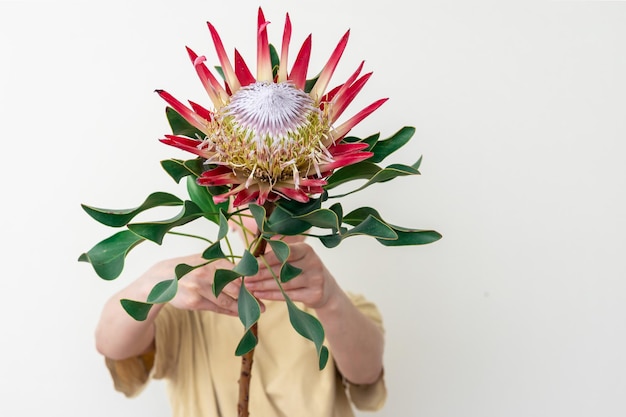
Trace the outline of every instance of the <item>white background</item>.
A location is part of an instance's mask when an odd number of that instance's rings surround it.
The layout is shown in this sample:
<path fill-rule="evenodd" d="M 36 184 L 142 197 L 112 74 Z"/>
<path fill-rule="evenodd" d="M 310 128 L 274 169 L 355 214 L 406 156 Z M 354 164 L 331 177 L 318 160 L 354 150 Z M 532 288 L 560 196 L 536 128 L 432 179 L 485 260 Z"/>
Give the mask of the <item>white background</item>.
<path fill-rule="evenodd" d="M 184 49 L 185 44 L 217 63 L 205 20 L 215 23 L 229 52 L 236 46 L 254 67 L 256 11 L 261 4 L 269 21 L 271 42 L 279 44 L 285 11 L 292 15 L 294 46 L 313 32 L 312 72 L 319 69 L 344 31 L 351 28 L 351 38 L 332 85 L 342 82 L 363 58 L 374 75 L 351 110 L 384 96 L 391 99 L 352 132 L 362 137 L 379 131 L 385 138 L 406 124 L 418 128 L 414 140 L 389 162 L 411 163 L 423 154 L 422 176 L 403 178 L 375 186 L 344 201 L 344 207 L 375 205 L 388 221 L 405 226 L 437 229 L 445 238 L 425 247 L 385 248 L 366 238 L 352 238 L 333 250 L 319 250 L 344 288 L 365 294 L 380 306 L 387 327 L 386 368 L 390 399 L 378 416 L 461 417 L 626 416 L 626 285 L 625 278 L 626 2 L 583 2 L 503 3 L 379 1 L 157 1 L 67 2 L 0 1 L 0 101 L 2 224 L 0 416 L 169 416 L 162 383 L 154 383 L 138 398 L 129 400 L 114 391 L 102 361 L 93 347 L 93 331 L 103 301 L 157 259 L 194 250 L 186 240 L 169 239 L 163 247 L 145 245 L 131 252 L 124 274 L 113 283 L 100 280 L 88 264 L 76 262 L 77 256 L 113 232 L 85 215 L 79 203 L 112 208 L 136 207 L 150 191 L 179 191 L 157 161 L 183 155 L 157 141 L 168 130 L 162 101 L 152 90 L 163 87 L 179 98 L 207 102 Z"/>

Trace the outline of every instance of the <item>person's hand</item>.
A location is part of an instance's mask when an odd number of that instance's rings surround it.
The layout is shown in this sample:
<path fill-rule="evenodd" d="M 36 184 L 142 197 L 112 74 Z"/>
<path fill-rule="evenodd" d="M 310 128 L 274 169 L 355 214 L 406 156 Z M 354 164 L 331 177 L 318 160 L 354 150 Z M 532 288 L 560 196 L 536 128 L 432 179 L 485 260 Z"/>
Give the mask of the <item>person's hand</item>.
<path fill-rule="evenodd" d="M 190 272 L 181 278 L 178 283 L 178 290 L 176 296 L 169 303 L 178 309 L 189 310 L 207 310 L 234 316 L 238 315 L 237 301 L 241 282 L 239 278 L 226 285 L 217 298 L 213 294 L 212 287 L 215 269 L 232 269 L 233 265 L 225 260 L 218 260 Z M 176 265 L 183 263 L 190 265 L 198 265 L 207 261 L 197 255 L 167 260 L 156 265 L 151 272 L 153 275 L 171 276 Z"/>
<path fill-rule="evenodd" d="M 323 307 L 338 288 L 334 279 L 312 247 L 304 242 L 298 242 L 289 244 L 290 250 L 289 263 L 303 271 L 298 276 L 287 282 L 282 284 L 284 291 L 292 301 L 302 302 L 307 307 L 317 309 Z M 245 285 L 256 298 L 268 300 L 285 300 L 274 278 L 274 274 L 278 276 L 281 264 L 273 252 L 270 251 L 263 255 L 272 272 L 263 260 L 259 258 L 259 271 L 255 276 L 245 277 Z"/>

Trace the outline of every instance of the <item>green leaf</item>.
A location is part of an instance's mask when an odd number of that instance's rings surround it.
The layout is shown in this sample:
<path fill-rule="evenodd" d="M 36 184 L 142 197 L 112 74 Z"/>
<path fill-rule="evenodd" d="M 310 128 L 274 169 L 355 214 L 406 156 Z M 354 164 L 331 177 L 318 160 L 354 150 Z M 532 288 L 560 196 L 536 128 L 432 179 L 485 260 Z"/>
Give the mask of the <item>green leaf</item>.
<path fill-rule="evenodd" d="M 237 273 L 241 276 L 250 276 L 255 275 L 258 271 L 259 267 L 258 266 L 258 260 L 246 249 L 243 254 L 242 258 L 232 270 Z"/>
<path fill-rule="evenodd" d="M 365 184 L 358 188 L 349 192 L 339 195 L 330 196 L 329 198 L 337 198 L 344 197 L 348 195 L 362 190 L 376 183 L 389 181 L 397 177 L 411 175 L 419 175 L 420 173 L 417 168 L 421 162 L 421 157 L 416 163 L 410 166 L 399 164 L 393 164 L 375 173 Z"/>
<path fill-rule="evenodd" d="M 152 241 L 160 245 L 164 237 L 171 229 L 188 223 L 202 216 L 203 212 L 196 204 L 191 201 L 185 201 L 183 209 L 178 215 L 170 219 L 162 221 L 129 224 L 127 229 L 144 238 Z"/>
<path fill-rule="evenodd" d="M 338 219 L 338 223 L 341 225 L 343 222 L 343 209 L 341 205 L 342 204 L 338 202 L 329 207 L 329 210 L 332 210 L 336 215 Z"/>
<path fill-rule="evenodd" d="M 329 351 L 327 347 L 326 346 L 322 346 L 320 351 L 319 354 L 319 369 L 322 370 L 326 365 L 329 358 Z"/>
<path fill-rule="evenodd" d="M 121 299 L 120 302 L 125 311 L 133 318 L 138 321 L 144 321 L 147 317 L 151 308 L 154 305 L 150 303 L 146 303 L 128 299 Z"/>
<path fill-rule="evenodd" d="M 314 78 L 306 80 L 305 85 L 305 89 L 303 90 L 307 93 L 310 93 L 317 81 L 318 81 L 320 73 L 314 77 Z"/>
<path fill-rule="evenodd" d="M 368 151 L 372 151 L 371 150 L 379 139 L 380 135 L 379 133 L 378 133 L 363 139 L 356 137 L 352 136 L 344 137 L 341 142 L 354 143 L 360 143 L 358 142 L 367 143 L 369 147 L 364 150 Z"/>
<path fill-rule="evenodd" d="M 140 213 L 149 209 L 160 206 L 178 206 L 184 204 L 181 199 L 171 194 L 163 192 L 156 192 L 149 195 L 141 205 L 135 208 L 120 210 L 97 208 L 81 204 L 81 206 L 92 218 L 101 223 L 113 227 L 120 227 L 125 225 Z"/>
<path fill-rule="evenodd" d="M 281 266 L 280 275 L 280 280 L 283 284 L 298 276 L 302 271 L 303 270 L 290 264 L 286 262 Z"/>
<path fill-rule="evenodd" d="M 318 237 L 324 246 L 331 248 L 338 246 L 343 240 L 351 236 L 361 235 L 365 235 L 376 238 L 379 242 L 385 240 L 394 240 L 398 238 L 397 232 L 380 218 L 373 215 L 368 215 L 363 218 L 359 218 L 358 221 L 348 222 L 344 216 L 344 222 L 356 226 L 351 229 L 346 230 L 342 229 L 339 233 L 335 233 L 331 235 L 323 236 Z"/>
<path fill-rule="evenodd" d="M 193 175 L 197 177 L 201 175 L 207 167 L 203 158 L 198 157 L 193 159 L 183 161 L 184 167 Z"/>
<path fill-rule="evenodd" d="M 305 214 L 314 210 L 321 208 L 322 202 L 326 200 L 326 196 L 324 195 L 319 198 L 311 199 L 305 203 L 301 203 L 294 200 L 290 200 L 282 199 L 277 201 L 276 205 L 282 209 L 294 215 L 300 215 Z"/>
<path fill-rule="evenodd" d="M 344 216 L 344 222 L 354 226 L 360 223 L 364 220 L 369 216 L 372 216 L 382 220 L 382 217 L 376 209 L 369 207 L 361 207 L 354 210 Z"/>
<path fill-rule="evenodd" d="M 369 179 L 382 170 L 379 166 L 367 160 L 344 167 L 334 172 L 327 180 L 327 185 L 323 187 L 327 190 L 329 190 L 350 181 L 361 179 Z"/>
<path fill-rule="evenodd" d="M 77 260 L 91 263 L 96 273 L 102 278 L 106 280 L 111 280 L 117 278 L 123 270 L 125 257 L 135 246 L 144 241 L 143 238 L 128 230 L 123 230 L 100 242 L 87 252 L 82 254 Z"/>
<path fill-rule="evenodd" d="M 214 66 L 214 68 L 216 71 L 220 76 L 224 81 L 225 79 L 225 78 L 223 70 L 221 66 Z"/>
<path fill-rule="evenodd" d="M 191 199 L 203 212 L 204 217 L 213 222 L 221 226 L 220 210 L 228 210 L 228 202 L 225 202 L 217 204 L 214 201 L 212 196 L 207 187 L 197 184 L 196 178 L 192 176 L 187 176 L 187 190 Z"/>
<path fill-rule="evenodd" d="M 180 279 L 184 276 L 198 267 L 199 266 L 193 266 L 183 263 L 176 265 L 175 270 L 175 275 L 177 279 Z"/>
<path fill-rule="evenodd" d="M 389 138 L 385 140 L 376 142 L 371 150 L 374 154 L 371 158 L 367 159 L 372 162 L 378 163 L 385 159 L 389 155 L 408 143 L 411 138 L 414 134 L 416 129 L 413 127 L 405 126 Z"/>
<path fill-rule="evenodd" d="M 249 291 L 245 286 L 245 279 L 243 284 L 241 285 L 238 300 L 238 311 L 239 317 L 247 332 L 250 329 L 254 323 L 256 323 L 260 317 L 261 313 L 259 302 L 257 300 Z"/>
<path fill-rule="evenodd" d="M 247 330 L 244 334 L 237 347 L 235 351 L 235 356 L 242 356 L 250 351 L 256 347 L 257 343 L 257 339 L 254 335 L 251 330 Z"/>
<path fill-rule="evenodd" d="M 162 304 L 171 301 L 177 293 L 178 285 L 178 279 L 172 279 L 159 282 L 153 287 L 148 296 L 146 302 L 127 299 L 121 299 L 120 302 L 125 311 L 133 318 L 138 321 L 144 321 L 147 317 L 151 309 L 154 304 Z"/>
<path fill-rule="evenodd" d="M 373 216 L 369 216 L 356 226 L 341 236 L 344 238 L 355 235 L 366 235 L 380 239 L 397 239 L 397 234 L 391 227 L 381 220 Z"/>
<path fill-rule="evenodd" d="M 240 277 L 241 275 L 233 270 L 221 269 L 216 269 L 214 276 L 214 280 L 212 286 L 212 290 L 215 297 L 219 296 L 219 295 L 225 286 L 232 281 Z"/>
<path fill-rule="evenodd" d="M 323 346 L 324 336 L 324 330 L 319 320 L 310 314 L 299 309 L 287 296 L 286 299 L 290 321 L 294 329 L 302 336 L 310 340 L 315 344 L 319 360 L 319 368 L 320 370 L 324 368 L 328 359 L 328 354 L 327 349 Z"/>
<path fill-rule="evenodd" d="M 275 233 L 283 235 L 298 235 L 311 228 L 311 224 L 296 217 L 300 216 L 321 208 L 322 198 L 308 200 L 310 201 L 306 203 L 300 203 L 295 201 L 285 200 L 279 200 L 275 208 L 266 223 L 269 228 Z"/>
<path fill-rule="evenodd" d="M 339 219 L 336 212 L 332 210 L 328 209 L 321 208 L 302 215 L 293 218 L 305 221 L 311 225 L 320 228 L 330 228 L 334 230 L 339 230 L 340 226 Z"/>
<path fill-rule="evenodd" d="M 290 252 L 290 248 L 285 242 L 277 240 L 269 240 L 268 242 L 277 258 L 281 262 L 280 281 L 284 283 L 294 278 L 300 274 L 302 270 L 288 263 L 287 262 Z"/>
<path fill-rule="evenodd" d="M 416 230 L 404 231 L 397 230 L 398 239 L 392 240 L 388 240 L 376 239 L 382 244 L 386 246 L 397 246 L 416 245 L 420 245 L 432 243 L 442 238 L 442 235 L 436 231 L 430 230 Z"/>
<path fill-rule="evenodd" d="M 232 270 L 222 269 L 217 269 L 214 275 L 214 279 L 212 288 L 213 290 L 213 294 L 217 297 L 228 283 L 242 276 L 250 276 L 256 274 L 258 271 L 258 260 L 247 250 L 245 250 L 241 260 L 238 263 Z"/>
<path fill-rule="evenodd" d="M 374 209 L 370 207 L 361 207 L 351 212 L 344 217 L 344 221 L 348 224 L 355 225 L 360 223 L 369 216 L 377 218 L 395 231 L 398 237 L 392 240 L 386 239 L 376 239 L 382 244 L 386 246 L 395 246 L 420 245 L 432 243 L 442 238 L 441 234 L 435 231 L 431 230 L 414 229 L 393 225 L 383 220 L 379 213 Z"/>
<path fill-rule="evenodd" d="M 220 208 L 219 215 L 219 219 L 218 223 L 219 227 L 217 240 L 219 241 L 223 239 L 228 233 L 229 229 L 228 220 L 224 214 L 224 212 Z M 226 210 L 229 208 L 227 207 L 224 209 Z"/>
<path fill-rule="evenodd" d="M 290 249 L 288 245 L 284 242 L 279 240 L 269 240 L 267 241 L 278 260 L 282 263 L 286 262 L 288 258 L 290 253 Z"/>
<path fill-rule="evenodd" d="M 266 223 L 266 209 L 262 206 L 251 202 L 248 206 L 249 210 L 253 217 L 257 225 L 257 228 L 265 233 L 271 233 Z"/>
<path fill-rule="evenodd" d="M 273 77 L 275 78 L 277 76 L 280 62 L 280 59 L 276 49 L 273 44 L 269 44 L 270 53 L 270 57 L 272 68 Z"/>
<path fill-rule="evenodd" d="M 190 175 L 192 175 L 195 173 L 186 165 L 186 161 L 181 160 L 177 159 L 171 159 L 167 160 L 162 160 L 160 163 L 162 167 L 170 177 L 174 179 L 176 183 L 179 183 L 181 179 Z"/>
<path fill-rule="evenodd" d="M 202 254 L 202 258 L 207 259 L 205 260 L 225 259 L 226 257 L 221 247 L 220 241 L 216 241 L 207 248 Z"/>
<path fill-rule="evenodd" d="M 166 116 L 171 128 L 174 135 L 180 135 L 198 139 L 203 139 L 206 135 L 202 132 L 193 126 L 188 122 L 177 112 L 172 108 L 168 106 L 166 109 Z"/>
<path fill-rule="evenodd" d="M 320 236 L 318 237 L 320 241 L 325 247 L 329 248 L 333 248 L 337 246 L 341 243 L 342 239 L 342 236 L 338 234 L 331 234 L 333 235 Z"/>
<path fill-rule="evenodd" d="M 276 206 L 270 217 L 266 223 L 270 230 L 278 234 L 289 236 L 292 236 L 300 234 L 311 228 L 311 224 L 305 221 L 297 219 L 294 215 L 280 206 Z"/>
<path fill-rule="evenodd" d="M 172 279 L 159 282 L 153 288 L 149 294 L 146 301 L 153 304 L 159 304 L 168 302 L 172 300 L 177 293 L 178 285 L 178 279 Z"/>

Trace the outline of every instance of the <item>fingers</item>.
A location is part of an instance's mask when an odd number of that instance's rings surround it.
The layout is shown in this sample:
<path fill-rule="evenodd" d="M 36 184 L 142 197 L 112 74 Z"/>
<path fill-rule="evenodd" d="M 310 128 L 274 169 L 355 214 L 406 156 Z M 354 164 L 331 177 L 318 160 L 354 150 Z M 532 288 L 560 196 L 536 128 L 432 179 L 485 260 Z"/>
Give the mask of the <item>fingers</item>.
<path fill-rule="evenodd" d="M 307 306 L 314 307 L 320 304 L 324 293 L 318 289 L 303 287 L 299 287 L 297 288 L 284 290 L 286 295 L 291 301 L 298 302 L 302 302 Z M 276 284 L 276 289 L 258 290 L 253 292 L 254 296 L 260 299 L 274 301 L 283 301 L 285 298 L 283 293 L 278 289 Z"/>
<path fill-rule="evenodd" d="M 206 267 L 199 268 L 191 272 L 179 280 L 179 287 L 176 297 L 170 303 L 176 307 L 181 309 L 192 310 L 206 310 L 236 316 L 238 312 L 237 300 L 241 283 L 236 279 L 225 286 L 217 297 L 213 293 L 213 278 L 215 267 L 207 265 Z"/>

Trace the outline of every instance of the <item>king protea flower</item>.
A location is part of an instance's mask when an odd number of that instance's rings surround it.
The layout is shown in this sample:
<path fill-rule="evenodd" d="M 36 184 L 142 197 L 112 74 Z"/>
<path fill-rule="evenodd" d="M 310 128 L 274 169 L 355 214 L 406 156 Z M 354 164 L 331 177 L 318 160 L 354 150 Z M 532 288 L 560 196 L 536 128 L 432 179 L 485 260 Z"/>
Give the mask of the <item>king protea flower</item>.
<path fill-rule="evenodd" d="M 224 85 L 215 77 L 205 64 L 206 58 L 187 48 L 189 56 L 212 103 L 210 110 L 190 100 L 188 107 L 165 91 L 157 90 L 158 94 L 177 112 L 204 136 L 194 138 L 168 134 L 162 142 L 190 152 L 204 158 L 208 167 L 196 181 L 203 186 L 229 186 L 228 192 L 213 197 L 216 202 L 223 202 L 233 196 L 233 206 L 254 202 L 259 204 L 284 198 L 305 202 L 322 192 L 328 176 L 336 169 L 362 161 L 372 156 L 365 143 L 350 143 L 341 141 L 352 128 L 383 104 L 387 99 L 379 99 L 340 124 L 335 124 L 371 76 L 371 72 L 361 76 L 363 61 L 345 82 L 326 92 L 327 87 L 347 44 L 349 30 L 343 35 L 309 92 L 305 89 L 311 49 L 311 34 L 303 43 L 290 70 L 288 64 L 291 29 L 290 15 L 286 15 L 278 68 L 272 68 L 267 30 L 268 23 L 259 7 L 257 42 L 257 72 L 255 77 L 236 49 L 234 53 L 234 65 L 228 57 L 218 33 L 212 24 L 208 24 L 223 74 Z"/>

